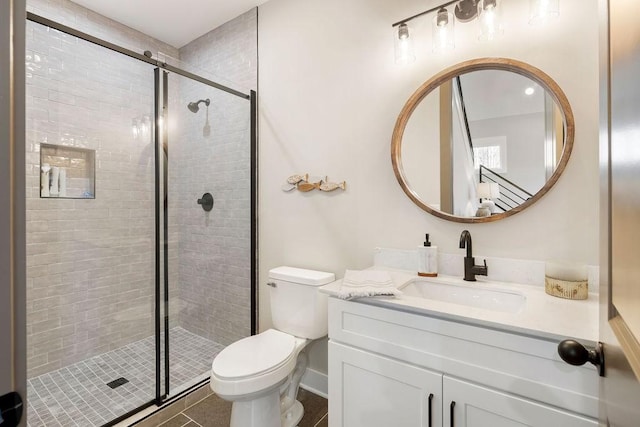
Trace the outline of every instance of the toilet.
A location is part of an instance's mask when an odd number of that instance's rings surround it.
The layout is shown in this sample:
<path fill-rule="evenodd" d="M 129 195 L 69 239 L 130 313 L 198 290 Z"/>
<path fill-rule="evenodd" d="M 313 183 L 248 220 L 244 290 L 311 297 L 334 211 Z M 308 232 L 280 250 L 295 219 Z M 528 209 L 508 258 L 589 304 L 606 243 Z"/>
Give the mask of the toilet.
<path fill-rule="evenodd" d="M 327 335 L 327 296 L 318 292 L 318 288 L 335 280 L 335 274 L 325 272 L 282 266 L 269 271 L 270 298 L 273 328 L 256 335 L 244 338 L 228 346 L 215 357 L 212 363 L 210 387 L 219 397 L 232 402 L 231 427 L 296 427 L 304 412 L 302 405 L 296 398 L 299 384 L 307 365 L 307 356 L 304 350 L 309 343 Z"/>

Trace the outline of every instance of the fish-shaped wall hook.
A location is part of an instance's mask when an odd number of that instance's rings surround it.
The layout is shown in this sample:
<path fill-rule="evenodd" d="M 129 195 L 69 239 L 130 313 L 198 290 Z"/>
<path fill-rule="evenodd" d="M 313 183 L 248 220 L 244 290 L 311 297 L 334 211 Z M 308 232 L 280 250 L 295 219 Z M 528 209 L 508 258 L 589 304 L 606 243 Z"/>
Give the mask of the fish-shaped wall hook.
<path fill-rule="evenodd" d="M 320 182 L 314 183 L 304 181 L 297 184 L 297 189 L 300 191 L 304 192 L 308 192 L 319 188 L 320 184 Z"/>
<path fill-rule="evenodd" d="M 287 183 L 295 185 L 302 181 L 308 181 L 308 174 L 303 175 L 295 174 L 287 178 Z"/>
<path fill-rule="evenodd" d="M 338 189 L 346 190 L 346 180 L 339 183 L 329 182 L 328 180 L 328 176 L 309 176 L 309 174 L 295 174 L 288 177 L 285 184 L 282 185 L 282 190 L 286 192 L 296 189 L 302 192 L 309 192 L 315 190 L 326 192 L 329 192 Z"/>
<path fill-rule="evenodd" d="M 321 181 L 320 186 L 319 184 L 318 188 L 320 191 L 324 191 L 326 192 L 333 191 L 339 188 L 343 190 L 346 190 L 346 181 L 344 181 L 340 183 L 335 183 L 331 182 Z"/>

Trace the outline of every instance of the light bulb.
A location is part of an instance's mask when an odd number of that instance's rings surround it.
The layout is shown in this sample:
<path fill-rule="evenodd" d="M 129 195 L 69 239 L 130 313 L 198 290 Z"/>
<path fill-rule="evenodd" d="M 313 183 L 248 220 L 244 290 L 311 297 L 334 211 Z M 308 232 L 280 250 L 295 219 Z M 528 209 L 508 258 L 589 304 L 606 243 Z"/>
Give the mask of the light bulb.
<path fill-rule="evenodd" d="M 524 92 L 525 92 L 526 95 L 530 96 L 534 94 L 535 93 L 535 89 L 532 87 L 527 87 Z"/>
<path fill-rule="evenodd" d="M 530 0 L 530 18 L 529 23 L 532 25 L 538 25 L 543 24 L 551 18 L 559 16 L 559 0 Z"/>
<path fill-rule="evenodd" d="M 455 45 L 454 20 L 452 14 L 448 12 L 446 8 L 441 8 L 434 19 L 432 24 L 433 52 L 443 52 L 454 49 Z"/>
<path fill-rule="evenodd" d="M 415 53 L 413 45 L 413 40 L 410 36 L 410 28 L 406 23 L 402 23 L 396 28 L 394 28 L 394 44 L 395 60 L 396 64 L 404 65 L 416 61 Z"/>
<path fill-rule="evenodd" d="M 480 34 L 479 39 L 483 41 L 490 41 L 503 34 L 504 30 L 503 29 L 501 17 L 501 9 L 498 4 L 498 0 L 480 0 L 478 4 L 478 20 L 480 27 Z"/>
<path fill-rule="evenodd" d="M 443 8 L 438 11 L 436 18 L 436 26 L 437 26 L 441 28 L 446 26 L 449 22 L 449 17 L 446 9 Z"/>

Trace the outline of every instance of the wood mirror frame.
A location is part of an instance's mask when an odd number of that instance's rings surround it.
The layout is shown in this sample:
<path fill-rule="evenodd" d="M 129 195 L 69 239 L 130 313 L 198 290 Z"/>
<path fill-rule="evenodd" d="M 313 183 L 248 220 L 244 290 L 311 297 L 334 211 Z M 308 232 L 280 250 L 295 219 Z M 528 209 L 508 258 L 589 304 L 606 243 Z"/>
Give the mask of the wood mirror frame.
<path fill-rule="evenodd" d="M 391 155 L 394 172 L 399 183 L 406 195 L 419 207 L 429 213 L 446 220 L 463 223 L 479 223 L 496 221 L 513 215 L 527 208 L 544 196 L 557 181 L 564 170 L 572 152 L 575 133 L 575 124 L 573 114 L 568 100 L 564 93 L 556 82 L 541 70 L 523 62 L 512 59 L 498 58 L 481 58 L 463 62 L 448 68 L 435 75 L 415 91 L 405 104 L 396 122 L 392 136 Z M 561 111 L 565 126 L 565 135 L 563 151 L 554 172 L 541 189 L 532 197 L 513 209 L 486 217 L 462 217 L 446 213 L 429 206 L 422 201 L 414 190 L 409 186 L 403 169 L 401 152 L 403 135 L 407 124 L 412 114 L 422 100 L 430 93 L 444 83 L 462 74 L 479 70 L 499 70 L 513 72 L 524 76 L 536 82 L 548 92 Z"/>

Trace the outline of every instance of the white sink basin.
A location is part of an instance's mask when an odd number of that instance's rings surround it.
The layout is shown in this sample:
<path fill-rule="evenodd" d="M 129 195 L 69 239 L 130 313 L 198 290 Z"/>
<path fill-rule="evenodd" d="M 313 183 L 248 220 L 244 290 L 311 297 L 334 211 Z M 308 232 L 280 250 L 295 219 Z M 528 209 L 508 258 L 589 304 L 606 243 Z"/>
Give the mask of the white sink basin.
<path fill-rule="evenodd" d="M 478 283 L 470 284 L 442 283 L 421 279 L 415 279 L 400 288 L 405 296 L 429 299 L 500 312 L 516 313 L 524 307 L 526 299 L 522 293 L 513 290 L 490 287 Z"/>

